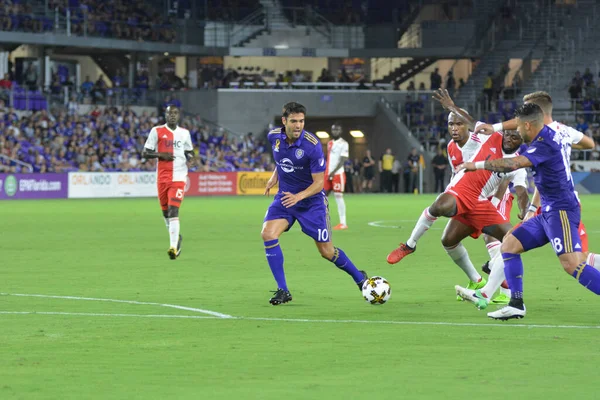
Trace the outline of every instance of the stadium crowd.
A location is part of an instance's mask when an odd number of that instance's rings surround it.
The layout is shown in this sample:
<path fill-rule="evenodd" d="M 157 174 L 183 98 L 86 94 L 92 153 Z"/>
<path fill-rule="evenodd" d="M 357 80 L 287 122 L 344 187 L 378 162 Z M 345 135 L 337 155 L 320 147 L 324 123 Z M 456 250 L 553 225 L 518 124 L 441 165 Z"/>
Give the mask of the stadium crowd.
<path fill-rule="evenodd" d="M 26 164 L 32 165 L 34 172 L 107 171 L 153 171 L 155 167 L 154 160 L 145 161 L 140 157 L 147 135 L 153 126 L 164 123 L 157 113 L 136 115 L 130 108 L 107 108 L 103 110 L 96 106 L 89 114 L 79 115 L 65 111 L 51 112 L 43 110 L 20 117 L 14 109 L 5 107 L 4 102 L 0 100 L 0 156 L 0 172 L 16 173 L 30 171 Z M 221 128 L 210 124 L 197 117 L 185 116 L 179 125 L 189 129 L 198 155 L 197 163 L 192 166 L 191 171 L 262 171 L 275 169 L 263 140 L 257 140 L 251 132 L 242 138 L 231 136 Z"/>

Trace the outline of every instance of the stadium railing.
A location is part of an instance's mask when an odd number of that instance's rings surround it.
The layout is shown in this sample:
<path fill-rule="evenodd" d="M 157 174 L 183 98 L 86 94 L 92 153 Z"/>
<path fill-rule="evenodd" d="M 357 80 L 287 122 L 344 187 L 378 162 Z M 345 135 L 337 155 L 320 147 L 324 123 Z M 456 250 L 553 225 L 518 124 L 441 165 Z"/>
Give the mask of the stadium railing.
<path fill-rule="evenodd" d="M 344 82 L 293 82 L 289 83 L 281 82 L 230 82 L 229 87 L 233 89 L 244 88 L 267 88 L 271 89 L 275 88 L 279 90 L 282 89 L 316 89 L 339 90 L 357 89 L 361 83 L 351 82 L 348 83 Z M 393 90 L 393 85 L 388 83 L 378 83 L 374 84 L 365 84 L 366 88 L 365 91 L 370 91 L 374 87 L 380 90 Z"/>

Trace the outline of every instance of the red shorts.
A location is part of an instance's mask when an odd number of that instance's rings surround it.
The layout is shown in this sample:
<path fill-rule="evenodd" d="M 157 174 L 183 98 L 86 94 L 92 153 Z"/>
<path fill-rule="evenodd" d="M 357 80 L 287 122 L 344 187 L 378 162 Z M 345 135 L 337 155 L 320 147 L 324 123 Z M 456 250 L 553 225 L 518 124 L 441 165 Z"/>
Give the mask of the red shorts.
<path fill-rule="evenodd" d="M 183 201 L 185 189 L 186 182 L 170 182 L 160 183 L 160 181 L 157 185 L 158 191 L 158 197 L 162 211 L 167 210 L 169 206 L 180 207 L 182 201 Z"/>
<path fill-rule="evenodd" d="M 457 207 L 457 214 L 452 219 L 456 220 L 472 228 L 474 231 L 470 236 L 476 239 L 482 234 L 482 230 L 484 227 L 509 223 L 509 221 L 488 199 L 480 200 L 470 200 L 464 199 L 454 191 L 447 191 L 456 199 Z"/>
<path fill-rule="evenodd" d="M 341 173 L 343 174 L 335 174 L 332 180 L 325 179 L 324 184 L 324 188 L 325 192 L 329 192 L 332 190 L 336 193 L 342 193 L 344 192 L 345 184 L 346 180 L 345 173 Z"/>

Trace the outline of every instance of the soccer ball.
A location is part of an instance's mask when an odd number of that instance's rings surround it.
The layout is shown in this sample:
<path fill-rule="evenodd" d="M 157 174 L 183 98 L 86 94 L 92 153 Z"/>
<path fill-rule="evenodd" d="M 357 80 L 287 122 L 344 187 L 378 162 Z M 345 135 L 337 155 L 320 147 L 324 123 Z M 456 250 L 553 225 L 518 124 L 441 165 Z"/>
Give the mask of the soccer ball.
<path fill-rule="evenodd" d="M 362 293 L 365 300 L 371 304 L 376 305 L 383 304 L 387 302 L 391 296 L 391 287 L 388 281 L 384 278 L 380 276 L 375 276 L 366 280 L 363 284 L 362 289 Z"/>

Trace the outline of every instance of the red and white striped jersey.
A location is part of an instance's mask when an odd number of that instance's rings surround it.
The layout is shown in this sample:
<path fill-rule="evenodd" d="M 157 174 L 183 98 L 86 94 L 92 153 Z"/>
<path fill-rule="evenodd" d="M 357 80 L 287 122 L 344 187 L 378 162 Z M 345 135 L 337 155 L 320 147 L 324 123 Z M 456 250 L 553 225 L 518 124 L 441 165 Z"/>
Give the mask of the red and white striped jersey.
<path fill-rule="evenodd" d="M 518 186 L 523 186 L 527 187 L 527 176 L 525 170 L 522 169 L 508 173 L 501 173 L 484 170 L 479 170 L 472 172 L 459 171 L 453 178 L 448 186 L 448 190 L 453 192 L 461 196 L 465 196 L 473 200 L 481 200 L 486 199 L 494 195 L 503 179 L 508 179 Z M 503 135 L 497 132 L 488 136 L 486 141 L 482 144 L 478 152 L 472 157 L 468 161 L 474 162 L 514 157 L 518 154 L 505 154 L 502 149 Z"/>
<path fill-rule="evenodd" d="M 452 168 L 452 173 L 455 174 L 458 166 L 464 162 L 469 161 L 478 152 L 482 145 L 484 143 L 489 139 L 489 135 L 478 135 L 473 132 L 469 132 L 469 137 L 466 143 L 461 147 L 455 142 L 451 140 L 448 144 L 447 151 L 449 162 Z M 477 129 L 484 122 L 478 121 L 475 125 L 475 132 Z"/>
<path fill-rule="evenodd" d="M 157 167 L 157 183 L 164 183 L 186 181 L 188 171 L 185 151 L 192 151 L 193 147 L 190 134 L 188 130 L 178 126 L 173 132 L 167 125 L 153 127 L 150 132 L 144 147 L 153 151 L 169 153 L 174 155 L 174 161 L 168 161 L 158 160 Z"/>

